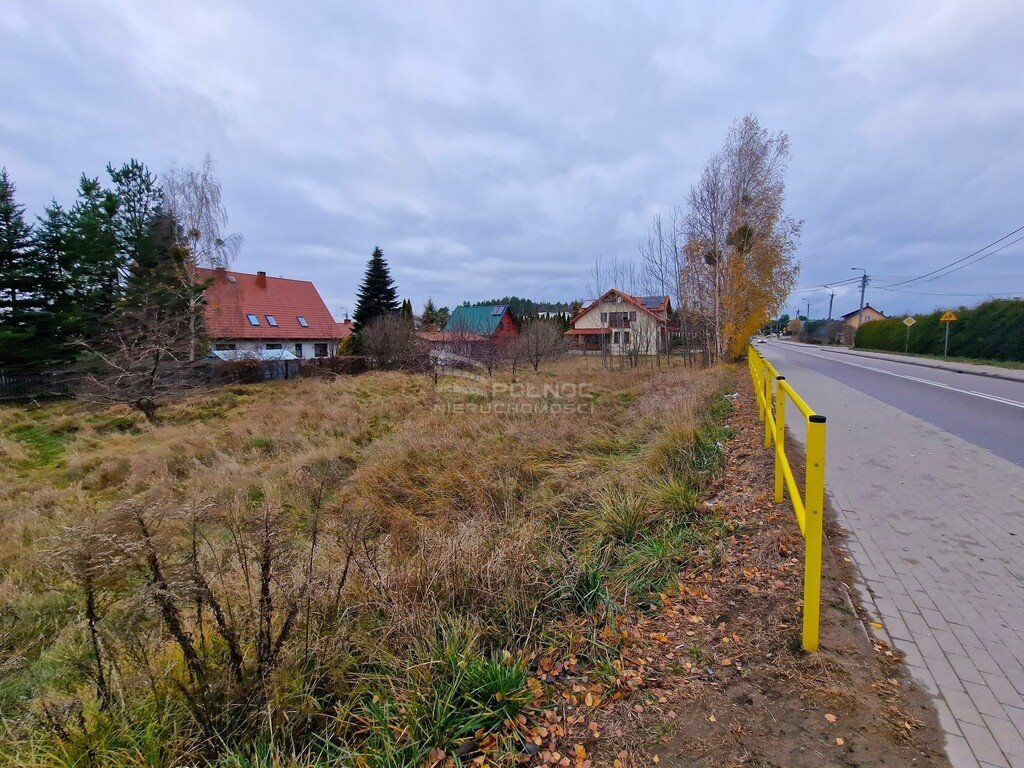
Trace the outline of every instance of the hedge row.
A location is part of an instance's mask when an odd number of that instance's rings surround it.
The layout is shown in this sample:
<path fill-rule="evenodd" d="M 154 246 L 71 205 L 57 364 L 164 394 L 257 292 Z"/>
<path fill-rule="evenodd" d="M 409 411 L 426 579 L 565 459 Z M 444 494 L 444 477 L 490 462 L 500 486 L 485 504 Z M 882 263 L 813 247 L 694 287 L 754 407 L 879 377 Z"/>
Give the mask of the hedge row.
<path fill-rule="evenodd" d="M 1024 361 L 1024 299 L 990 300 L 972 308 L 961 307 L 954 311 L 958 320 L 951 325 L 949 336 L 949 356 L 1007 361 Z M 856 334 L 855 345 L 860 348 L 904 352 L 908 330 L 900 318 L 867 322 Z M 930 314 L 915 316 L 917 323 L 910 328 L 908 352 L 920 354 L 943 355 L 945 327 L 939 320 L 945 310 L 938 310 Z"/>

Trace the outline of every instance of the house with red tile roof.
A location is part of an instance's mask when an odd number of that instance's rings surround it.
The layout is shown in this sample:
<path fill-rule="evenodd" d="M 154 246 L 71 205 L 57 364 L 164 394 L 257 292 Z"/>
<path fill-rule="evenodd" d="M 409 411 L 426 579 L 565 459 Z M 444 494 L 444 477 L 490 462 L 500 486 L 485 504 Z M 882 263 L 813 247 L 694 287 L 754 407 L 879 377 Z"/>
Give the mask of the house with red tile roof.
<path fill-rule="evenodd" d="M 611 289 L 599 298 L 583 307 L 570 320 L 570 328 L 565 335 L 577 341 L 578 348 L 584 351 L 601 351 L 613 354 L 654 355 L 668 350 L 675 325 L 672 321 L 672 307 L 668 296 L 634 296 L 616 289 Z"/>
<path fill-rule="evenodd" d="M 217 269 L 198 269 L 198 279 L 208 285 L 204 292 L 206 332 L 215 351 L 285 350 L 300 358 L 333 356 L 344 333 L 342 325 L 336 322 L 312 282 L 271 276 L 262 271 L 253 274 Z"/>

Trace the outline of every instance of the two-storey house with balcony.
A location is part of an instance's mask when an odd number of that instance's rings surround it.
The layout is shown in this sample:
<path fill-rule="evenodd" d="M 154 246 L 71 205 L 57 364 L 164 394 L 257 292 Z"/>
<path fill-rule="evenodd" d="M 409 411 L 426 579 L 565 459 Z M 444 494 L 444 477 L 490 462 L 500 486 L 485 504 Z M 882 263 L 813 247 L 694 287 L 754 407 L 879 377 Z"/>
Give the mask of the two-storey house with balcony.
<path fill-rule="evenodd" d="M 570 329 L 566 335 L 576 340 L 578 348 L 585 351 L 601 351 L 613 354 L 653 355 L 666 352 L 671 342 L 671 303 L 668 296 L 634 296 L 616 289 L 611 289 L 598 299 L 587 304 L 570 320 Z"/>

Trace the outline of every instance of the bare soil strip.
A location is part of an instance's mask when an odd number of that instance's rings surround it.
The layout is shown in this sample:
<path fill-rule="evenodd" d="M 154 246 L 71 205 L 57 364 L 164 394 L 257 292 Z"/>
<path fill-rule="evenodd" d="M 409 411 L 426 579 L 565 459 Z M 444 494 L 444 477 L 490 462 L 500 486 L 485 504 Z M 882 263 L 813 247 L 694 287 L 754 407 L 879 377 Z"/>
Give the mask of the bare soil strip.
<path fill-rule="evenodd" d="M 729 423 L 737 435 L 726 445 L 728 469 L 717 482 L 708 502 L 732 530 L 716 566 L 682 574 L 678 589 L 663 595 L 658 610 L 618 621 L 624 640 L 613 697 L 603 703 L 598 697 L 605 688 L 584 674 L 573 675 L 571 668 L 557 680 L 558 715 L 552 713 L 537 753 L 541 763 L 571 765 L 749 766 L 791 768 L 831 766 L 947 766 L 941 729 L 926 695 L 907 677 L 898 653 L 869 633 L 869 621 L 849 597 L 852 569 L 842 550 L 840 535 L 830 515 L 822 587 L 821 652 L 806 655 L 800 648 L 802 542 L 790 505 L 772 502 L 772 455 L 762 447 L 762 431 L 749 385 L 745 380 Z"/>

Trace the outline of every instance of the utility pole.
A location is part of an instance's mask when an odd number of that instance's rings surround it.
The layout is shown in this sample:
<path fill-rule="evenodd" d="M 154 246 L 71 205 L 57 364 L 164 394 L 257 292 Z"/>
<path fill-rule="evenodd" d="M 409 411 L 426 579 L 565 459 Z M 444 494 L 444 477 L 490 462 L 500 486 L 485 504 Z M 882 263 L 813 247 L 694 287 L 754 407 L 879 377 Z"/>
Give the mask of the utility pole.
<path fill-rule="evenodd" d="M 868 276 L 866 270 L 862 268 L 850 268 L 853 270 L 858 271 L 862 271 L 861 282 L 860 305 L 858 313 L 858 323 L 854 335 L 854 344 L 855 340 L 856 330 L 859 330 L 863 322 L 863 312 L 865 301 L 865 295 L 866 285 L 868 281 Z"/>
<path fill-rule="evenodd" d="M 809 314 L 810 310 L 810 301 L 806 299 L 806 304 L 807 306 L 805 316 L 808 323 L 810 320 Z"/>
<path fill-rule="evenodd" d="M 834 292 L 830 292 L 830 298 L 828 316 L 828 321 L 832 321 L 832 316 L 834 296 Z"/>

